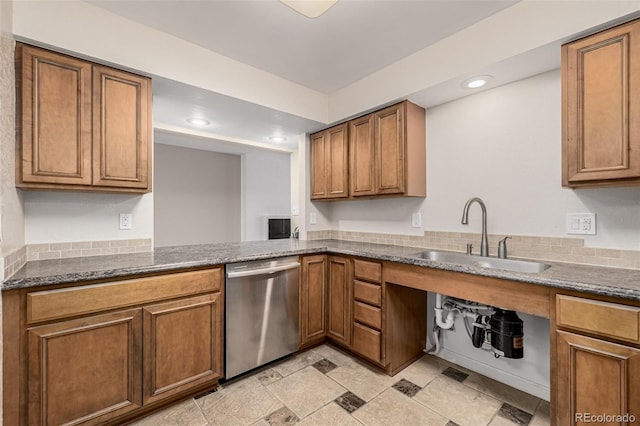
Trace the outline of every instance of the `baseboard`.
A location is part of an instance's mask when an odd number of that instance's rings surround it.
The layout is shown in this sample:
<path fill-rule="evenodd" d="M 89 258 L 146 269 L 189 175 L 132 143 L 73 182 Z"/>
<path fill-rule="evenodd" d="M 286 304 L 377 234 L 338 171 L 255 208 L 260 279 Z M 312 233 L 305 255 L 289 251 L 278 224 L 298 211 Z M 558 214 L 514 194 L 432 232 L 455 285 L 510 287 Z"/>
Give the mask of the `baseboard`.
<path fill-rule="evenodd" d="M 459 353 L 443 348 L 437 356 L 441 358 L 488 377 L 545 400 L 550 402 L 550 389 L 549 387 L 506 372 Z"/>

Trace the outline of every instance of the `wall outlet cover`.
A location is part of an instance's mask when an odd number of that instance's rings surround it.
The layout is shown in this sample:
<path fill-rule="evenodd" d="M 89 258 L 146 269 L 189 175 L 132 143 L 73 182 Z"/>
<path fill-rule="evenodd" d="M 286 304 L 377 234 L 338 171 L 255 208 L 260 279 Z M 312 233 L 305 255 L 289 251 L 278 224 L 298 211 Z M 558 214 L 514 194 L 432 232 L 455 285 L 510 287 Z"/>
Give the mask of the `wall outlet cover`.
<path fill-rule="evenodd" d="M 132 214 L 130 213 L 120 213 L 119 216 L 119 229 L 122 230 L 131 230 L 132 228 Z"/>
<path fill-rule="evenodd" d="M 292 216 L 298 216 L 299 214 L 299 208 L 298 206 L 294 206 L 291 208 L 291 212 Z"/>
<path fill-rule="evenodd" d="M 567 213 L 566 218 L 566 234 L 589 235 L 596 235 L 596 217 L 595 213 Z"/>
<path fill-rule="evenodd" d="M 311 212 L 309 216 L 309 223 L 310 225 L 314 225 L 317 224 L 317 215 L 315 212 Z"/>

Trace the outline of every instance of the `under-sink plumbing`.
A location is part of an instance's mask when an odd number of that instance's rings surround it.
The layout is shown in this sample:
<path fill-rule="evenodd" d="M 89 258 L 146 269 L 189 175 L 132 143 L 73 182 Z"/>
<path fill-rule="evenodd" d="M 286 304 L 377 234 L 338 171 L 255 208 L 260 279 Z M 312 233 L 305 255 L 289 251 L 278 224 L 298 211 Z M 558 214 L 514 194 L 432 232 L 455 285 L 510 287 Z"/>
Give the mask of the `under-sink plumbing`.
<path fill-rule="evenodd" d="M 426 352 L 430 354 L 437 354 L 440 350 L 440 330 L 453 330 L 456 316 L 461 316 L 467 333 L 474 347 L 488 351 L 492 351 L 496 357 L 523 358 L 523 323 L 515 312 L 456 298 L 436 294 L 435 312 L 433 334 L 434 348 Z"/>

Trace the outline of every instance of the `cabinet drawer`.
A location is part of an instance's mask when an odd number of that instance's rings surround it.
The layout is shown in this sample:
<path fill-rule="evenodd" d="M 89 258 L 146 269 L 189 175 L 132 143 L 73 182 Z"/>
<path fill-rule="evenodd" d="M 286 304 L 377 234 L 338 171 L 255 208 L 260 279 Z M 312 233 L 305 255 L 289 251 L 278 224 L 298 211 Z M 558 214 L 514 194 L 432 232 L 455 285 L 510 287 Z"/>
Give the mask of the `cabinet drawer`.
<path fill-rule="evenodd" d="M 215 291 L 220 291 L 223 277 L 222 266 L 213 269 L 185 272 L 116 282 L 112 282 L 55 290 L 39 291 L 27 294 L 27 320 L 28 324 L 130 306 L 151 302 Z"/>
<path fill-rule="evenodd" d="M 381 304 L 381 285 L 372 284 L 356 280 L 354 280 L 354 297 L 359 300 L 378 306 L 382 305 Z"/>
<path fill-rule="evenodd" d="M 379 363 L 381 362 L 381 332 L 375 330 L 360 324 L 354 323 L 353 334 L 353 350 L 359 354 Z"/>
<path fill-rule="evenodd" d="M 354 275 L 356 278 L 363 279 L 374 282 L 381 282 L 382 276 L 382 265 L 379 263 L 372 262 L 355 259 L 354 262 Z"/>
<path fill-rule="evenodd" d="M 362 323 L 381 330 L 381 309 L 356 301 L 354 305 L 354 320 L 358 321 Z"/>
<path fill-rule="evenodd" d="M 556 305 L 558 326 L 571 328 L 586 331 L 598 335 L 610 337 L 635 343 L 640 343 L 640 307 L 636 307 L 563 295 L 557 295 L 557 301 Z"/>

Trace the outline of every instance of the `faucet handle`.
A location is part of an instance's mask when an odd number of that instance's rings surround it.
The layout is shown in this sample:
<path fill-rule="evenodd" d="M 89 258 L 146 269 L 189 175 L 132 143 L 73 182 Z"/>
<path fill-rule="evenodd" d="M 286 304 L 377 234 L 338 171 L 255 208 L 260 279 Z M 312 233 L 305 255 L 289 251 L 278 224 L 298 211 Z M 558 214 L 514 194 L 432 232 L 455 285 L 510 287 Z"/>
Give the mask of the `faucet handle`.
<path fill-rule="evenodd" d="M 498 257 L 501 258 L 506 259 L 507 257 L 507 249 L 506 240 L 510 238 L 512 238 L 508 236 L 506 236 L 506 237 L 499 241 L 498 248 Z"/>
<path fill-rule="evenodd" d="M 471 243 L 467 243 L 466 245 L 466 249 L 467 255 L 472 255 L 472 253 L 473 245 Z"/>

